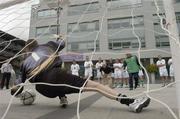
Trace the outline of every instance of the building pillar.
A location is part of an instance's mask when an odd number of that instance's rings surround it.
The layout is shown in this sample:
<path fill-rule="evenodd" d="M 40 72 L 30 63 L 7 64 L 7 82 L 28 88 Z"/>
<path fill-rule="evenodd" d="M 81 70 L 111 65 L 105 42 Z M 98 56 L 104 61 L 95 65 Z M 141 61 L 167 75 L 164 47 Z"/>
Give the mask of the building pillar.
<path fill-rule="evenodd" d="M 156 83 L 155 78 L 155 73 L 150 73 L 151 81 L 152 84 L 155 84 Z M 153 58 L 150 58 L 150 64 L 154 64 L 154 62 Z"/>
<path fill-rule="evenodd" d="M 99 3 L 101 8 L 100 9 L 100 15 L 99 22 L 99 26 L 101 26 L 101 20 L 102 22 L 103 21 L 102 26 L 103 25 L 99 35 L 99 42 L 100 52 L 107 52 L 108 50 L 108 28 L 107 23 L 108 25 L 107 20 L 107 12 L 105 16 L 102 15 L 104 15 L 105 10 L 106 12 L 107 7 L 106 0 L 100 0 Z M 104 16 L 104 19 L 102 20 L 102 19 Z"/>
<path fill-rule="evenodd" d="M 143 5 L 144 13 L 143 11 L 144 20 L 145 36 L 145 40 L 146 48 L 149 49 L 155 49 L 156 47 L 156 42 L 155 38 L 154 29 L 153 17 L 152 14 L 154 13 L 150 11 L 154 11 L 152 9 L 152 1 L 145 0 L 143 1 Z M 149 12 L 151 13 L 147 13 L 147 11 Z"/>
<path fill-rule="evenodd" d="M 67 32 L 68 34 L 67 30 L 68 24 L 66 18 L 67 20 L 68 15 L 67 11 L 68 13 L 68 6 L 67 5 L 62 7 L 64 9 L 61 10 L 60 17 L 60 33 L 63 37 L 65 41 L 66 47 L 61 51 L 63 52 L 67 52 L 68 51 L 67 48 L 68 50 L 67 42 L 68 38 L 67 34 L 68 36 Z"/>
<path fill-rule="evenodd" d="M 180 72 L 180 66 L 179 62 L 180 58 L 180 45 L 179 34 L 177 26 L 175 13 L 174 6 L 173 2 L 175 2 L 175 0 L 163 0 L 164 4 L 164 6 L 166 17 L 166 23 L 170 25 L 166 26 L 168 27 L 168 33 L 169 37 L 170 45 L 171 50 L 174 69 L 175 77 L 175 81 L 177 82 L 176 85 L 176 90 L 178 103 L 179 119 L 180 117 L 180 81 L 179 83 L 180 79 L 180 75 L 179 70 Z M 165 28 L 164 30 L 166 30 Z"/>

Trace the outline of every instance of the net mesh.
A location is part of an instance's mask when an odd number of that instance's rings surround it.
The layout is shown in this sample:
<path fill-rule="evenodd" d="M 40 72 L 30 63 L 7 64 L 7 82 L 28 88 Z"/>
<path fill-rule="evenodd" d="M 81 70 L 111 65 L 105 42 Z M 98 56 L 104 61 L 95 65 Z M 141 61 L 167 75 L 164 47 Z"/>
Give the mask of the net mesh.
<path fill-rule="evenodd" d="M 162 36 L 166 37 L 170 35 L 165 31 L 168 27 L 168 23 L 166 23 L 163 19 L 167 18 L 164 13 L 163 1 L 159 0 L 155 0 L 150 3 L 155 6 L 157 10 L 153 15 L 157 21 L 153 24 L 156 26 L 161 24 L 161 28 L 155 29 L 149 29 L 145 27 L 141 29 L 141 31 L 138 30 L 138 25 L 141 25 L 141 18 L 136 15 L 138 11 L 138 6 L 142 5 L 140 1 L 136 0 L 137 1 L 128 1 L 118 0 L 122 2 L 114 1 L 118 4 L 112 4 L 113 0 L 107 1 L 106 11 L 103 11 L 101 15 L 99 14 L 100 19 L 99 22 L 99 28 L 95 31 L 91 31 L 87 33 L 80 36 L 76 32 L 84 18 L 84 16 L 88 13 L 93 9 L 93 5 L 95 2 L 91 0 L 84 9 L 84 11 L 78 10 L 73 13 L 80 13 L 80 16 L 77 20 L 72 29 L 68 34 L 64 36 L 66 40 L 67 39 L 75 38 L 82 39 L 86 38 L 88 36 L 93 36 L 93 44 L 91 44 L 92 50 L 90 54 L 92 60 L 98 56 L 102 56 L 107 55 L 106 59 L 114 58 L 118 58 L 117 55 L 122 54 L 122 56 L 128 52 L 135 53 L 138 57 L 140 62 L 142 53 L 146 54 L 147 53 L 155 52 L 162 53 L 171 54 L 170 50 L 156 49 L 158 48 L 150 49 L 142 49 L 143 43 L 143 39 L 141 33 L 142 30 L 146 30 Z M 13 35 L 18 38 L 22 39 L 27 40 L 29 36 L 29 30 L 33 25 L 38 23 L 31 23 L 30 27 L 30 20 L 31 5 L 36 4 L 40 1 L 36 0 L 31 0 L 24 2 L 23 0 L 18 2 L 14 1 L 0 2 L 0 30 L 4 31 L 3 35 L 0 36 L 1 39 L 4 34 L 8 33 Z M 141 62 L 141 67 L 144 69 L 147 80 L 146 88 L 134 93 L 132 97 L 136 97 L 140 95 L 146 95 L 156 102 L 161 104 L 166 107 L 173 118 L 178 119 L 178 115 L 177 110 L 172 110 L 172 108 L 177 108 L 177 105 L 173 105 L 168 103 L 166 99 L 170 97 L 176 97 L 176 93 L 172 93 L 169 95 L 163 95 L 168 91 L 175 91 L 174 87 L 173 89 L 166 88 L 179 82 L 178 81 L 169 84 L 165 87 L 161 88 L 153 85 L 150 85 L 149 76 L 145 68 Z M 126 50 L 125 52 L 99 52 L 99 51 L 97 46 L 100 35 L 106 36 L 110 39 L 119 34 L 128 33 L 126 32 L 131 32 L 135 39 L 137 46 L 134 51 L 130 50 Z M 108 10 L 116 10 L 123 7 L 131 8 L 129 13 L 131 14 L 130 19 L 124 19 L 127 21 L 129 20 L 131 26 L 128 29 L 122 28 L 128 26 L 125 23 L 123 27 L 115 32 L 111 32 L 107 34 L 103 34 L 103 29 L 106 22 L 104 22 L 107 15 Z M 13 100 L 15 96 L 11 96 L 9 104 L 7 101 L 8 106 L 3 109 L 3 113 L 1 119 L 5 119 L 8 113 Z M 57 6 L 57 1 L 49 3 L 49 0 L 39 0 L 51 8 L 54 8 L 54 6 Z M 80 103 L 82 87 L 79 94 L 78 98 L 77 111 L 77 118 L 80 119 Z M 50 24 L 40 35 L 35 38 L 39 39 L 53 28 Z M 2 61 L 1 63 L 7 62 L 10 60 L 15 59 L 24 54 L 20 51 L 8 60 Z M 64 0 L 59 0 L 59 4 L 63 6 L 70 3 Z M 36 10 L 41 6 L 36 5 L 33 9 Z M 8 48 L 8 45 L 2 49 L 0 53 Z M 153 22 L 147 19 L 142 20 L 147 23 L 148 22 Z M 27 83 L 21 84 L 21 86 L 26 85 L 32 85 Z M 13 40 L 17 39 L 12 39 L 7 43 L 11 44 Z M 174 39 L 178 45 L 180 40 Z M 52 36 L 57 39 L 58 34 Z M 122 90 L 127 93 L 131 93 L 124 89 Z M 52 86 L 62 86 L 62 85 L 54 85 Z M 8 93 L 8 91 L 3 91 L 4 93 Z M 72 4 L 76 2 L 72 0 Z M 147 9 L 146 13 L 148 14 L 149 12 Z M 161 39 L 155 35 L 157 39 Z M 109 25 L 108 28 L 113 27 Z M 5 43 L 4 40 L 1 44 Z M 47 85 L 51 85 L 53 84 L 45 84 Z M 64 87 L 69 85 L 63 85 Z M 111 55 L 113 57 L 108 57 Z M 77 88 L 76 86 L 72 88 Z M 162 96 L 165 98 L 160 98 Z M 162 45 L 160 41 L 160 45 Z M 160 97 L 159 93 L 161 94 Z M 114 26 L 115 27 L 118 25 Z M 175 100 L 170 100 L 173 101 Z"/>

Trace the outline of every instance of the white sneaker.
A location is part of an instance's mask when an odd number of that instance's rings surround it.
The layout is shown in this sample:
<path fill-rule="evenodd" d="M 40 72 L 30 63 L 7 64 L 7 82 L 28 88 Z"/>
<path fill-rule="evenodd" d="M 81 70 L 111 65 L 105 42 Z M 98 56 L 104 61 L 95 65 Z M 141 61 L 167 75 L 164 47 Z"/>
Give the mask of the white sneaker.
<path fill-rule="evenodd" d="M 135 99 L 133 103 L 129 104 L 130 109 L 135 112 L 138 113 L 142 111 L 142 109 L 148 106 L 150 102 L 150 98 L 146 97 L 143 97 Z"/>
<path fill-rule="evenodd" d="M 60 100 L 60 106 L 64 108 L 68 105 L 67 97 L 61 97 Z"/>

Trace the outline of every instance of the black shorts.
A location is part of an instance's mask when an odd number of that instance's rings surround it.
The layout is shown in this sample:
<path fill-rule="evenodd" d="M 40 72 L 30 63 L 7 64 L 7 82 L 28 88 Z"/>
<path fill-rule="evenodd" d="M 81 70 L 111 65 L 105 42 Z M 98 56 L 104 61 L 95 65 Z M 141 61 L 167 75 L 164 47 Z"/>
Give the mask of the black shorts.
<path fill-rule="evenodd" d="M 66 84 L 72 86 L 74 86 L 80 88 L 85 84 L 86 80 L 79 77 L 66 72 L 67 71 L 62 71 L 58 66 L 57 68 L 53 68 L 50 70 L 42 73 L 37 77 L 35 78 L 35 82 L 41 82 L 53 84 Z M 36 90 L 43 95 L 47 97 L 53 98 L 58 96 L 61 97 L 65 95 L 66 94 L 77 93 L 81 90 L 65 86 L 53 86 L 43 85 L 37 84 L 36 86 Z"/>

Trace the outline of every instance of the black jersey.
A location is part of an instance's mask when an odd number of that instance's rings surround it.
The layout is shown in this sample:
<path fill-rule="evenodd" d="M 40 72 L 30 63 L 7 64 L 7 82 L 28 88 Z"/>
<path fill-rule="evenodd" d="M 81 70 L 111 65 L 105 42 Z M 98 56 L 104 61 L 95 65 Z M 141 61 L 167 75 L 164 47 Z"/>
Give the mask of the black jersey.
<path fill-rule="evenodd" d="M 63 41 L 59 41 L 55 42 L 51 41 L 45 44 L 39 45 L 31 51 L 33 52 L 29 54 L 26 58 L 21 66 L 22 78 L 22 82 L 25 82 L 26 78 L 28 78 L 28 77 L 27 73 L 28 74 L 34 69 L 38 66 L 40 65 L 51 55 L 58 49 L 58 51 L 62 50 L 65 46 L 65 42 Z M 56 57 L 54 61 L 53 62 L 50 67 L 59 66 L 61 66 L 62 62 L 61 58 L 60 57 Z"/>
<path fill-rule="evenodd" d="M 102 72 L 102 71 L 106 74 L 108 74 L 112 72 L 112 71 L 111 67 L 107 66 L 106 67 L 102 67 L 100 68 L 100 72 Z"/>

